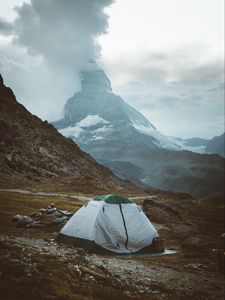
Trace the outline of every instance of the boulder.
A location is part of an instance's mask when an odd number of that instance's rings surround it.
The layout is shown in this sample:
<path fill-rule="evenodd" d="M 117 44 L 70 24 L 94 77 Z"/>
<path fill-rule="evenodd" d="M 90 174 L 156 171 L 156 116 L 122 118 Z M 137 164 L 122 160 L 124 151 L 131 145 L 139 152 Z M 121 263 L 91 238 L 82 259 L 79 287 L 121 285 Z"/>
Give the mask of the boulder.
<path fill-rule="evenodd" d="M 65 224 L 70 218 L 74 213 L 72 212 L 65 211 L 59 210 L 56 208 L 54 204 L 50 204 L 47 209 L 43 208 L 39 209 L 39 211 L 35 212 L 28 216 L 24 216 L 18 215 L 14 216 L 12 220 L 13 222 L 17 223 L 18 226 L 27 227 L 43 227 L 53 225 L 61 224 Z"/>
<path fill-rule="evenodd" d="M 172 230 L 172 233 L 174 237 L 182 240 L 188 239 L 188 238 L 193 236 L 194 232 L 196 235 L 196 231 L 195 228 L 192 227 L 184 224 L 179 224 L 181 225 L 175 225 Z"/>

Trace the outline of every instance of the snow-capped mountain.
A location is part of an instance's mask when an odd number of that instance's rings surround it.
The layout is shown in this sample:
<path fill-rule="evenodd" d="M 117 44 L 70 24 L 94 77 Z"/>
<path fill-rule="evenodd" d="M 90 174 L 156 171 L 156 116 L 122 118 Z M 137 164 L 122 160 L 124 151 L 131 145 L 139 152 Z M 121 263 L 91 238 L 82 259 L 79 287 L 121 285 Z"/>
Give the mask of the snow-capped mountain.
<path fill-rule="evenodd" d="M 95 71 L 82 73 L 82 87 L 81 91 L 68 100 L 65 106 L 64 113 L 64 118 L 54 124 L 60 131 L 64 135 L 76 140 L 79 144 L 86 144 L 95 143 L 95 141 L 100 141 L 105 142 L 105 138 L 111 140 L 120 138 L 124 139 L 136 135 L 142 135 L 142 138 L 145 138 L 151 148 L 163 148 L 177 150 L 183 150 L 179 144 L 175 139 L 167 137 L 162 134 L 142 115 L 124 101 L 121 97 L 113 94 L 110 82 L 104 71 L 100 70 Z"/>
<path fill-rule="evenodd" d="M 64 108 L 64 117 L 53 124 L 62 134 L 74 140 L 82 149 L 90 154 L 97 160 L 110 168 L 116 174 L 124 178 L 130 179 L 138 183 L 161 189 L 168 190 L 191 193 L 194 195 L 209 195 L 208 186 L 204 182 L 200 183 L 205 186 L 195 191 L 192 184 L 198 184 L 198 179 L 193 183 L 193 178 L 205 178 L 209 175 L 208 172 L 212 166 L 212 174 L 218 179 L 217 172 L 221 173 L 221 167 L 222 163 L 218 157 L 206 157 L 203 164 L 201 155 L 195 154 L 180 150 L 190 149 L 191 145 L 186 145 L 183 140 L 165 136 L 161 133 L 141 114 L 129 105 L 119 96 L 114 94 L 112 90 L 110 81 L 103 70 L 98 69 L 94 71 L 82 72 L 81 90 L 68 100 Z M 221 194 L 213 190 L 210 194 Z M 206 180 L 211 180 L 211 177 Z"/>

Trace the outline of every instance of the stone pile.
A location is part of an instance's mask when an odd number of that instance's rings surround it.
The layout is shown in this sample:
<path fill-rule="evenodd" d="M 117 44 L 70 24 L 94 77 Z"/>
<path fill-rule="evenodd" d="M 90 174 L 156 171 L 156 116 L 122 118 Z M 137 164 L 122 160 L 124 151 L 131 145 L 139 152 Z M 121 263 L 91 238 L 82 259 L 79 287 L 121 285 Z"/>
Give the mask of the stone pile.
<path fill-rule="evenodd" d="M 39 209 L 39 211 L 35 212 L 30 215 L 26 216 L 20 215 L 15 215 L 12 220 L 13 222 L 17 223 L 18 226 L 25 227 L 44 227 L 59 224 L 64 224 L 71 218 L 74 213 L 66 210 L 65 211 L 57 209 L 53 202 L 46 209 L 44 208 Z"/>

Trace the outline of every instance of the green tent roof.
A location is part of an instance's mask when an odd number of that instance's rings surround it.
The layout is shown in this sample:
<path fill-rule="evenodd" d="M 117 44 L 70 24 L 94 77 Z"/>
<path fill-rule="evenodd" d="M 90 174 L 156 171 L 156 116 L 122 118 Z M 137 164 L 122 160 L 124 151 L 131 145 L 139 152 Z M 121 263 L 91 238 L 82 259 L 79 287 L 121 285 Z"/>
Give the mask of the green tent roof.
<path fill-rule="evenodd" d="M 111 194 L 109 195 L 101 195 L 95 198 L 94 201 L 103 201 L 110 204 L 125 204 L 132 203 L 134 202 L 129 199 L 125 197 L 124 197 L 117 195 Z"/>

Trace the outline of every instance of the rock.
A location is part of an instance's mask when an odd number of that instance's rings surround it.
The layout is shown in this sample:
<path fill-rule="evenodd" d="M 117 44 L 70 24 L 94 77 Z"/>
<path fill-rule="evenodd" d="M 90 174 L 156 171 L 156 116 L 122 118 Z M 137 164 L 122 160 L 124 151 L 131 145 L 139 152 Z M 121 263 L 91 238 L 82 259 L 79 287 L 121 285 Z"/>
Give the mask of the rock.
<path fill-rule="evenodd" d="M 179 239 L 185 240 L 186 239 L 193 235 L 194 232 L 196 232 L 193 227 L 188 226 L 188 225 L 181 224 L 179 225 L 175 225 L 175 226 L 172 231 L 172 232 L 174 236 L 175 237 Z"/>
<path fill-rule="evenodd" d="M 32 228 L 41 227 L 45 227 L 45 225 L 39 221 L 33 221 L 33 222 L 26 225 L 26 227 L 34 227 Z"/>
<path fill-rule="evenodd" d="M 47 208 L 46 211 L 47 214 L 51 214 L 55 212 L 56 212 L 56 207 L 52 208 Z"/>
<path fill-rule="evenodd" d="M 28 216 L 21 216 L 23 217 L 19 220 L 18 220 L 17 224 L 20 226 L 25 226 L 33 222 L 33 219 Z"/>
<path fill-rule="evenodd" d="M 77 274 L 78 272 L 79 277 L 82 273 L 80 270 L 79 265 L 74 265 L 74 270 Z"/>
<path fill-rule="evenodd" d="M 85 273 L 87 273 L 93 276 L 98 279 L 104 280 L 105 282 L 106 278 L 105 276 L 101 274 L 96 272 L 96 271 L 91 270 L 88 268 L 84 266 L 80 266 L 80 270 Z"/>
<path fill-rule="evenodd" d="M 12 219 L 13 222 L 18 222 L 24 217 L 20 215 L 19 215 L 15 215 Z"/>
<path fill-rule="evenodd" d="M 68 220 L 69 219 L 65 216 L 61 218 L 55 218 L 53 219 L 53 223 L 51 224 L 55 224 L 66 223 Z"/>
<path fill-rule="evenodd" d="M 57 209 L 57 213 L 61 213 L 61 214 L 66 216 L 69 217 L 73 216 L 74 212 L 70 212 L 66 210 L 64 211 Z"/>
<path fill-rule="evenodd" d="M 34 217 L 32 218 L 36 221 L 37 221 L 41 219 L 42 215 L 41 211 L 40 213 L 36 213 Z"/>
<path fill-rule="evenodd" d="M 171 207 L 167 204 L 164 203 L 158 199 L 151 199 L 147 200 L 144 200 L 143 205 L 143 209 L 148 218 L 149 218 L 159 224 L 167 224 L 171 223 L 171 219 L 174 223 L 174 220 L 180 221 L 181 218 L 179 213 L 178 210 Z"/>
<path fill-rule="evenodd" d="M 54 204 L 50 204 L 47 209 L 43 208 L 39 209 L 39 212 L 35 212 L 28 216 L 23 216 L 17 215 L 13 217 L 12 221 L 17 223 L 19 226 L 28 227 L 41 227 L 53 225 L 57 224 L 66 223 L 74 213 L 72 212 L 65 211 L 61 211 L 56 208 Z"/>
<path fill-rule="evenodd" d="M 76 248 L 77 254 L 81 256 L 85 256 L 86 254 L 85 250 L 81 248 Z"/>
<path fill-rule="evenodd" d="M 60 212 L 57 210 L 54 215 L 56 216 L 54 217 L 61 218 L 65 216 Z"/>

